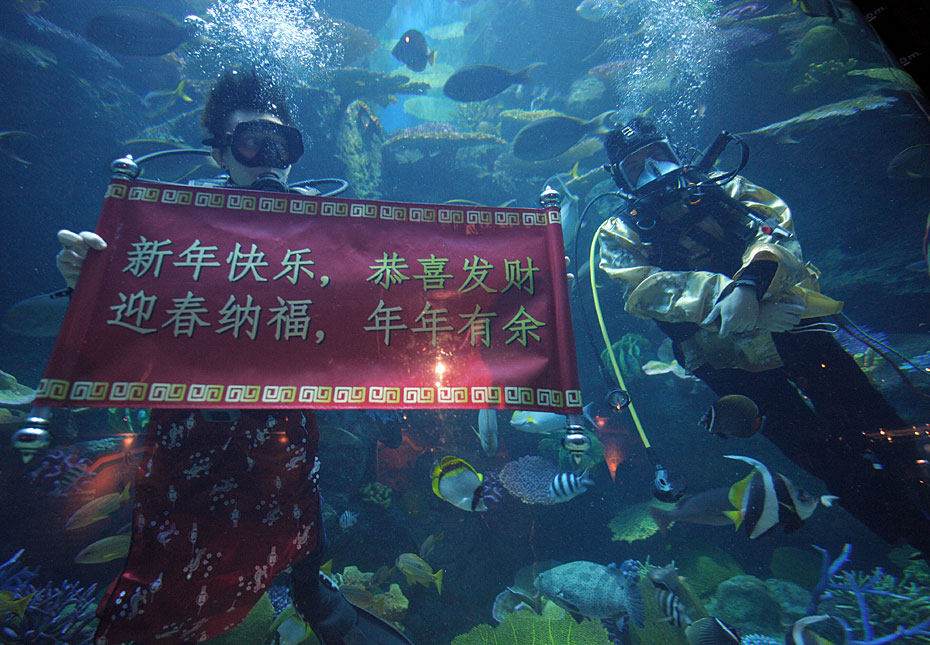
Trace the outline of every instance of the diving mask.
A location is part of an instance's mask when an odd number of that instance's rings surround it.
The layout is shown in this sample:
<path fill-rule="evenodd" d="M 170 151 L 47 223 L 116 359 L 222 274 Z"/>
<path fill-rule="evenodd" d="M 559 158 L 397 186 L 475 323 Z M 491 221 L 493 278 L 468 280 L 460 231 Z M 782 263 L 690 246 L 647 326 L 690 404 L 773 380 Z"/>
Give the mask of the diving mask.
<path fill-rule="evenodd" d="M 286 168 L 299 160 L 304 151 L 302 136 L 297 128 L 281 124 L 265 119 L 240 122 L 231 133 L 227 133 L 222 137 L 215 137 L 204 140 L 205 144 L 215 147 L 229 146 L 234 157 L 238 162 L 247 167 Z"/>
<path fill-rule="evenodd" d="M 613 172 L 619 175 L 628 188 L 633 191 L 640 191 L 648 185 L 673 173 L 681 168 L 681 163 L 668 140 L 663 138 L 649 143 L 633 151 L 618 163 L 612 165 Z"/>

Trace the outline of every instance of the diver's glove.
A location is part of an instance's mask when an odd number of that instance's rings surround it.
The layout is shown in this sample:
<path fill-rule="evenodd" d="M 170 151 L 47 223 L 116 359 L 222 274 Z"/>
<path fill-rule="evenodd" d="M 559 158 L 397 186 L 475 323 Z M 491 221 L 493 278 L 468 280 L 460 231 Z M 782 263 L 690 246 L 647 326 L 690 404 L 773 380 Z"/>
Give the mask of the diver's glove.
<path fill-rule="evenodd" d="M 781 302 L 775 302 L 763 301 L 760 305 L 756 327 L 772 332 L 783 332 L 791 329 L 798 325 L 805 310 L 804 299 L 799 296 L 794 296 L 788 300 Z"/>
<path fill-rule="evenodd" d="M 709 314 L 701 323 L 702 326 L 708 326 L 719 317 L 720 321 L 719 337 L 725 337 L 731 333 L 747 332 L 756 327 L 759 311 L 759 306 L 756 289 L 752 285 L 744 284 L 736 284 L 728 294 L 718 300 Z"/>

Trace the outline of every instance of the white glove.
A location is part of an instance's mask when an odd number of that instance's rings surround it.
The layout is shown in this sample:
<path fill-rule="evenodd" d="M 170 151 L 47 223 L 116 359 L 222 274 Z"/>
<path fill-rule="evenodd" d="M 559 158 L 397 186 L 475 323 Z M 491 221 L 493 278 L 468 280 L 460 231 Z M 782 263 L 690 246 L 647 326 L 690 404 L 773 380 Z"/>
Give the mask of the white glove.
<path fill-rule="evenodd" d="M 729 334 L 749 331 L 755 328 L 759 312 L 759 306 L 755 289 L 746 285 L 738 285 L 725 297 L 716 304 L 706 318 L 701 322 L 701 326 L 707 326 L 716 319 L 720 319 L 719 337 L 725 337 Z"/>
<path fill-rule="evenodd" d="M 76 285 L 81 270 L 88 251 L 92 249 L 101 250 L 108 248 L 106 242 L 98 235 L 92 232 L 84 231 L 77 233 L 63 228 L 56 235 L 63 248 L 57 255 L 56 260 L 57 266 L 67 285 L 72 288 Z"/>
<path fill-rule="evenodd" d="M 781 332 L 789 330 L 798 325 L 805 310 L 804 299 L 799 296 L 793 296 L 789 299 L 781 302 L 772 302 L 764 301 L 760 304 L 757 322 L 757 327 L 772 332 Z"/>

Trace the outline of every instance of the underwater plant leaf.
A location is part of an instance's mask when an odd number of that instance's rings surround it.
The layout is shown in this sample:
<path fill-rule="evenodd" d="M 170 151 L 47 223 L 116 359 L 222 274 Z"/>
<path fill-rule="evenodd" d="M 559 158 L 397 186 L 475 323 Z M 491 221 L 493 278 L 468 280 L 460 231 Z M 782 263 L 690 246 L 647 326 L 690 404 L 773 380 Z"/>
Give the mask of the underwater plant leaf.
<path fill-rule="evenodd" d="M 531 643 L 538 645 L 606 645 L 610 642 L 607 631 L 598 621 L 586 619 L 579 623 L 569 616 L 559 619 L 546 618 L 526 611 L 509 614 L 495 629 L 486 624 L 480 625 L 468 632 L 457 637 L 452 641 L 452 645 L 525 645 Z"/>

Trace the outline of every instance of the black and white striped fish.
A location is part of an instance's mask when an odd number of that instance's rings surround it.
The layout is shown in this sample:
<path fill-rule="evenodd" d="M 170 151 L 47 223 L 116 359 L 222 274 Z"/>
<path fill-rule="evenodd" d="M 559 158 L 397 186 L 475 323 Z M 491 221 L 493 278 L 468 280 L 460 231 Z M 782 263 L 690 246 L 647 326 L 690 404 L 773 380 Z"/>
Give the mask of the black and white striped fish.
<path fill-rule="evenodd" d="M 677 595 L 668 589 L 656 586 L 655 590 L 657 603 L 661 611 L 666 618 L 659 622 L 667 622 L 676 627 L 686 627 L 692 623 L 685 607 Z"/>
<path fill-rule="evenodd" d="M 556 502 L 566 502 L 586 491 L 588 486 L 595 484 L 588 476 L 588 468 L 581 475 L 577 475 L 571 472 L 561 472 L 556 474 L 549 486 L 548 497 Z"/>

